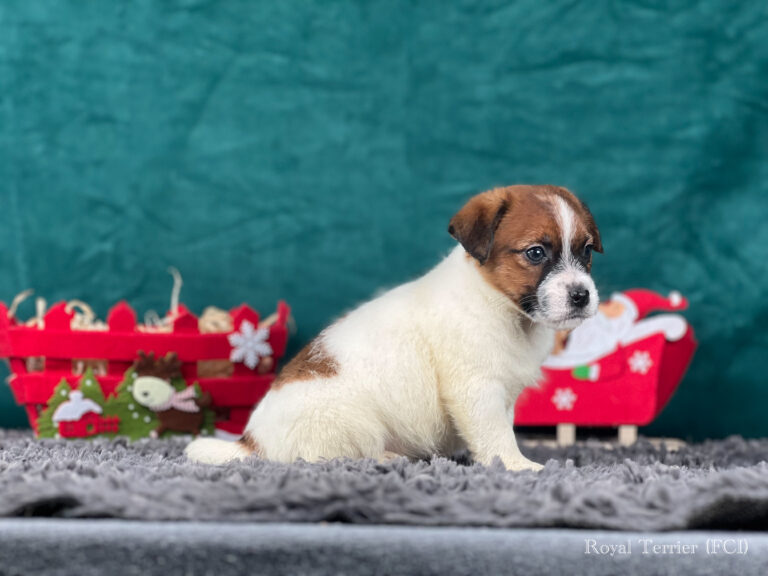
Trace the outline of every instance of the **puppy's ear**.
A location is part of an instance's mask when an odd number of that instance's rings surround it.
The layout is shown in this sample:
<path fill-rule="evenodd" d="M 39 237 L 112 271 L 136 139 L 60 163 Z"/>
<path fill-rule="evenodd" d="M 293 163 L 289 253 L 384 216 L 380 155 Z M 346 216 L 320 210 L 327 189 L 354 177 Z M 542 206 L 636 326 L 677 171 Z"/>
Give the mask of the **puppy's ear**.
<path fill-rule="evenodd" d="M 490 255 L 493 244 L 494 235 L 503 217 L 509 209 L 509 197 L 503 190 L 493 190 L 473 197 L 450 221 L 448 231 L 465 249 L 472 256 L 482 265 L 486 262 Z"/>
<path fill-rule="evenodd" d="M 599 230 L 594 218 L 589 208 L 586 203 L 580 200 L 585 216 L 585 223 L 588 233 L 593 237 L 593 250 L 599 253 L 603 253 L 603 247 Z"/>

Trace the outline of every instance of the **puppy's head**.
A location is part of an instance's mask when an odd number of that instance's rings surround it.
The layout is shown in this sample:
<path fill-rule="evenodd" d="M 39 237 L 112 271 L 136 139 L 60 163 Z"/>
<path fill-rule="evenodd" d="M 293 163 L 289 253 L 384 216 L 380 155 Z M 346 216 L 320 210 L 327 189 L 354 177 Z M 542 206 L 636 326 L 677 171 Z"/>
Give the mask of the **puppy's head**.
<path fill-rule="evenodd" d="M 574 329 L 580 322 L 596 313 L 598 304 L 598 293 L 590 275 L 593 251 L 603 252 L 599 231 L 588 208 L 567 189 L 553 186 L 533 186 L 521 185 L 491 190 L 474 197 L 451 219 L 448 232 L 462 244 L 468 254 L 477 261 L 480 271 L 490 283 L 502 292 L 534 320 L 559 330 Z"/>

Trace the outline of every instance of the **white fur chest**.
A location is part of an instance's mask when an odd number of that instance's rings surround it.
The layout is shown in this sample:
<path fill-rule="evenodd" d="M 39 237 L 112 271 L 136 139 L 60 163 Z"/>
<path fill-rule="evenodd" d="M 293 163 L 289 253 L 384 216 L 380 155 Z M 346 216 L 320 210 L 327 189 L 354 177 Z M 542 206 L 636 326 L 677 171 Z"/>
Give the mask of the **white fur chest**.
<path fill-rule="evenodd" d="M 457 247 L 444 262 L 421 280 L 416 288 L 429 295 L 430 301 L 424 305 L 423 329 L 431 340 L 440 378 L 454 378 L 456 373 L 473 372 L 485 378 L 502 382 L 515 397 L 526 386 L 535 384 L 539 378 L 541 365 L 551 349 L 555 331 L 539 324 L 533 324 L 520 315 L 508 298 L 487 283 L 461 247 Z"/>

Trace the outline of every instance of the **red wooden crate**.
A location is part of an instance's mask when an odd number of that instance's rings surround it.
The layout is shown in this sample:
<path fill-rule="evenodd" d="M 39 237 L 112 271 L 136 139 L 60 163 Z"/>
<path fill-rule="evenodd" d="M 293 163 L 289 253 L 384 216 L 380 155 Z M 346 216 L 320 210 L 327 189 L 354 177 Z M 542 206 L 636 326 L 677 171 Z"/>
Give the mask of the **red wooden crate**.
<path fill-rule="evenodd" d="M 230 332 L 201 333 L 198 326 L 198 318 L 181 305 L 174 319 L 171 332 L 140 331 L 135 312 L 126 302 L 120 302 L 109 311 L 106 330 L 72 330 L 71 325 L 74 313 L 63 301 L 52 306 L 43 319 L 43 327 L 25 325 L 8 316 L 8 308 L 0 301 L 0 356 L 8 359 L 12 372 L 9 383 L 18 404 L 25 406 L 31 426 L 36 429 L 37 418 L 63 378 L 75 387 L 81 375 L 73 371 L 74 360 L 89 359 L 107 361 L 106 375 L 95 375 L 105 396 L 113 394 L 125 372 L 137 358 L 139 351 L 161 356 L 174 351 L 182 363 L 182 372 L 188 383 L 198 382 L 203 391 L 209 392 L 218 413 L 225 415 L 216 422 L 217 429 L 234 434 L 242 433 L 251 410 L 266 393 L 274 379 L 277 362 L 284 355 L 288 336 L 287 325 L 291 309 L 280 300 L 267 340 L 273 351 L 273 366 L 264 374 L 241 363 L 235 363 L 231 377 L 198 377 L 198 361 L 229 360 L 232 349 L 228 336 L 241 330 L 245 321 L 259 327 L 259 314 L 245 304 L 229 311 L 234 329 Z M 43 371 L 28 372 L 28 358 L 45 358 Z"/>

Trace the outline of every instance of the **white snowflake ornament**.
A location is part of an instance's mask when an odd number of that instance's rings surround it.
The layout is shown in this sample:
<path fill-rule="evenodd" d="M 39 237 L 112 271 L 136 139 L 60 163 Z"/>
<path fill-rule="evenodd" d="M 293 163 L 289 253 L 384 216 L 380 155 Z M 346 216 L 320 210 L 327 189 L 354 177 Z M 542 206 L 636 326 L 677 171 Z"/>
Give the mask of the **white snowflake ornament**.
<path fill-rule="evenodd" d="M 557 410 L 562 411 L 569 411 L 573 409 L 577 396 L 571 388 L 556 388 L 551 400 Z"/>
<path fill-rule="evenodd" d="M 649 372 L 653 365 L 653 362 L 649 352 L 637 350 L 628 360 L 630 371 L 634 373 L 638 373 L 645 375 Z"/>
<path fill-rule="evenodd" d="M 273 350 L 271 346 L 267 341 L 269 334 L 269 329 L 265 327 L 257 329 L 252 322 L 246 320 L 241 323 L 240 332 L 235 332 L 229 335 L 228 339 L 230 344 L 233 348 L 230 355 L 230 361 L 235 362 L 242 362 L 250 369 L 255 369 L 259 362 L 260 358 L 273 355 Z"/>

